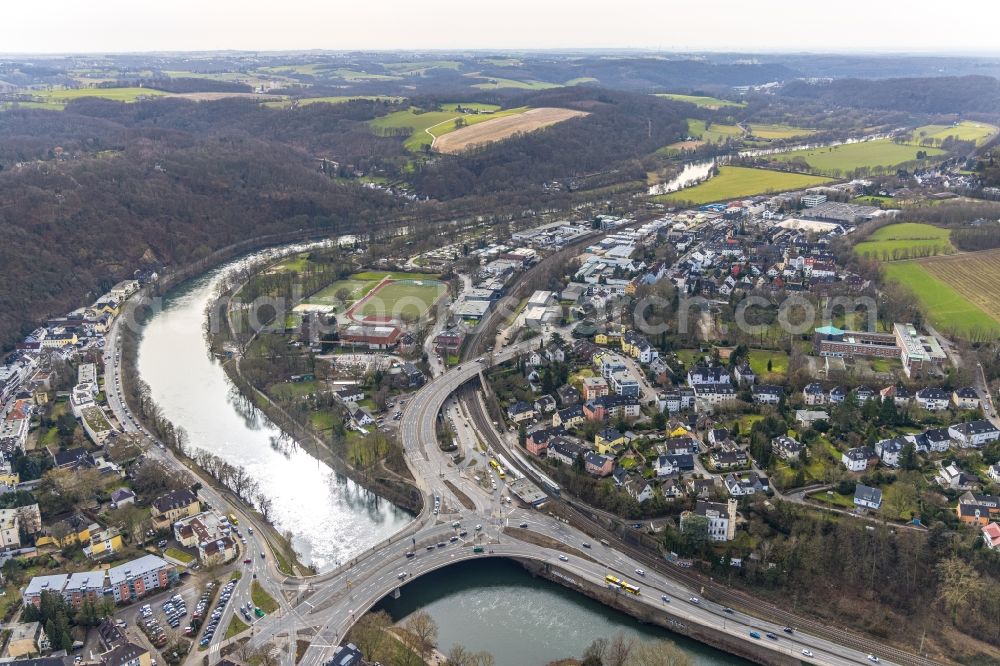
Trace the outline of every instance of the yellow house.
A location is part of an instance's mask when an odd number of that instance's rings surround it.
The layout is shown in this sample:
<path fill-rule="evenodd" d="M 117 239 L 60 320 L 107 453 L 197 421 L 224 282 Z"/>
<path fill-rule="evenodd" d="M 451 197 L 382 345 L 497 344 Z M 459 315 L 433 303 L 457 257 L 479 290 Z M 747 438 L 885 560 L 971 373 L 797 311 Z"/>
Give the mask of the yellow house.
<path fill-rule="evenodd" d="M 608 336 L 606 332 L 598 332 L 595 336 L 594 340 L 595 344 L 602 345 L 608 345 Z"/>
<path fill-rule="evenodd" d="M 151 507 L 151 517 L 155 528 L 160 529 L 169 528 L 175 522 L 183 518 L 193 516 L 201 512 L 200 502 L 195 494 L 186 488 L 172 491 L 154 500 Z"/>
<path fill-rule="evenodd" d="M 615 429 L 610 428 L 595 434 L 595 448 L 600 455 L 607 455 L 615 453 L 622 447 L 626 445 L 628 440 L 622 433 Z"/>
<path fill-rule="evenodd" d="M 690 431 L 682 426 L 678 426 L 668 433 L 668 437 L 681 437 L 690 436 Z"/>
<path fill-rule="evenodd" d="M 638 280 L 634 280 L 627 284 L 624 289 L 625 294 L 634 296 L 637 290 Z"/>
<path fill-rule="evenodd" d="M 89 545 L 84 547 L 84 553 L 89 557 L 93 559 L 100 559 L 111 555 L 120 551 L 123 547 L 123 541 L 121 536 L 115 528 L 106 528 L 102 530 L 92 530 L 90 536 Z"/>
<path fill-rule="evenodd" d="M 100 531 L 100 526 L 90 521 L 80 514 L 75 514 L 53 525 L 48 534 L 39 537 L 36 542 L 36 546 L 40 547 L 50 545 L 60 548 L 64 548 L 76 544 L 89 544 L 91 540 L 91 535 Z"/>

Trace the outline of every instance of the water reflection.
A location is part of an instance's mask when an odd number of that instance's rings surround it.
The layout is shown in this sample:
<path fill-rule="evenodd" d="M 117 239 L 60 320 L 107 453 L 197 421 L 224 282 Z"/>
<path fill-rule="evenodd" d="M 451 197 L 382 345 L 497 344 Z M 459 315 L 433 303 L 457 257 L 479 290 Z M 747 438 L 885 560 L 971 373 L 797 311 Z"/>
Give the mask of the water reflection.
<path fill-rule="evenodd" d="M 187 431 L 191 445 L 211 452 L 232 463 L 245 466 L 273 502 L 272 514 L 279 530 L 293 533 L 293 544 L 304 560 L 323 571 L 365 550 L 401 529 L 410 520 L 407 514 L 318 462 L 259 412 L 228 379 L 218 361 L 209 352 L 202 325 L 206 306 L 225 266 L 169 294 L 163 309 L 146 324 L 139 350 L 138 368 L 166 417 Z"/>

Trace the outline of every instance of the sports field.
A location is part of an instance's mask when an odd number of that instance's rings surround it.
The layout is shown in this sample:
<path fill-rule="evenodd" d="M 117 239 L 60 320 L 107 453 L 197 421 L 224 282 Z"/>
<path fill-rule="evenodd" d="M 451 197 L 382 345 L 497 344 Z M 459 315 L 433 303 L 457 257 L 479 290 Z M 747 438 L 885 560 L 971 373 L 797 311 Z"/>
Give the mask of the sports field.
<path fill-rule="evenodd" d="M 378 284 L 378 280 L 363 280 L 347 279 L 334 282 L 308 298 L 307 303 L 312 304 L 331 305 L 341 302 L 349 304 L 363 298 L 372 288 Z M 338 294 L 346 297 L 342 299 Z"/>
<path fill-rule="evenodd" d="M 712 109 L 718 109 L 726 107 L 744 107 L 745 103 L 730 101 L 708 96 L 702 96 L 668 93 L 657 93 L 656 96 L 693 104 L 698 107 Z"/>
<path fill-rule="evenodd" d="M 653 198 L 657 201 L 671 203 L 691 202 L 697 205 L 719 201 L 726 201 L 741 197 L 767 193 L 774 193 L 805 188 L 831 182 L 830 178 L 805 174 L 798 174 L 762 169 L 732 166 L 724 166 L 719 168 L 719 175 L 693 187 Z"/>
<path fill-rule="evenodd" d="M 355 308 L 351 310 L 350 315 L 355 318 L 370 316 L 385 317 L 394 319 L 409 318 L 417 319 L 425 315 L 437 300 L 448 290 L 444 283 L 434 280 L 401 280 L 386 283 L 373 292 Z"/>
<path fill-rule="evenodd" d="M 890 169 L 904 163 L 917 161 L 917 151 L 926 152 L 929 157 L 941 155 L 946 151 L 931 147 L 922 147 L 906 144 L 897 144 L 888 139 L 879 139 L 870 141 L 827 147 L 792 151 L 773 156 L 777 160 L 785 161 L 804 160 L 812 170 L 822 174 L 839 175 L 864 167 L 876 170 L 880 167 L 884 169 Z"/>
<path fill-rule="evenodd" d="M 909 287 L 921 302 L 932 324 L 943 332 L 965 335 L 986 332 L 993 336 L 1000 335 L 1000 312 L 992 317 L 984 309 L 990 307 L 995 311 L 1000 298 L 1000 255 L 995 251 L 986 251 L 981 259 L 974 263 L 970 261 L 971 253 L 944 258 L 891 262 L 884 265 L 886 277 Z M 945 264 L 931 268 L 931 264 Z"/>
<path fill-rule="evenodd" d="M 558 108 L 535 108 L 501 118 L 502 112 L 495 114 L 486 121 L 456 129 L 436 138 L 432 144 L 434 148 L 443 153 L 457 153 L 474 146 L 508 138 L 516 134 L 531 132 L 573 118 L 588 115 L 584 112 Z M 437 134 L 440 128 L 433 128 L 431 132 Z M 440 127 L 449 128 L 447 123 Z M 472 116 L 478 118 L 484 116 Z"/>
<path fill-rule="evenodd" d="M 970 121 L 963 121 L 955 125 L 927 125 L 916 128 L 913 132 L 913 142 L 920 144 L 929 141 L 942 141 L 950 136 L 962 141 L 975 141 L 978 145 L 982 145 L 1000 131 L 998 127 L 985 123 Z"/>
<path fill-rule="evenodd" d="M 949 240 L 950 230 L 927 224 L 917 223 L 900 223 L 886 226 L 877 230 L 866 239 L 855 246 L 854 251 L 858 256 L 880 261 L 890 261 L 953 254 L 956 250 Z"/>

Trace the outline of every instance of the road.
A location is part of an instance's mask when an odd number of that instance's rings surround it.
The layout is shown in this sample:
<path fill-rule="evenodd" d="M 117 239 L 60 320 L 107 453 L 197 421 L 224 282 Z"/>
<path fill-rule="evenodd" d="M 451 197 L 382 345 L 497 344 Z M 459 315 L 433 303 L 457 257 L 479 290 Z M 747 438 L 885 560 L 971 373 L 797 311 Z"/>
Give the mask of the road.
<path fill-rule="evenodd" d="M 241 545 L 241 553 L 236 560 L 251 559 L 251 565 L 240 565 L 244 573 L 238 582 L 230 602 L 227 606 L 209 649 L 220 643 L 231 618 L 240 603 L 250 599 L 252 581 L 258 580 L 264 589 L 282 606 L 287 606 L 287 602 L 281 592 L 281 583 L 286 577 L 277 570 L 274 558 L 269 546 L 262 537 L 268 527 L 259 520 L 255 514 L 246 511 L 242 502 L 231 501 L 207 483 L 203 483 L 198 494 L 205 504 L 226 514 L 232 513 L 236 515 L 246 543 Z M 108 406 L 123 431 L 140 435 L 145 438 L 145 457 L 160 461 L 172 468 L 193 476 L 191 470 L 139 423 L 126 405 L 121 392 L 121 373 L 119 317 L 108 333 L 104 353 L 105 377 L 105 393 Z M 192 664 L 200 660 L 203 655 L 196 650 L 189 657 L 188 662 Z M 252 527 L 254 535 L 248 533 L 247 527 Z M 130 624 L 134 622 L 134 613 L 125 613 L 132 616 Z"/>

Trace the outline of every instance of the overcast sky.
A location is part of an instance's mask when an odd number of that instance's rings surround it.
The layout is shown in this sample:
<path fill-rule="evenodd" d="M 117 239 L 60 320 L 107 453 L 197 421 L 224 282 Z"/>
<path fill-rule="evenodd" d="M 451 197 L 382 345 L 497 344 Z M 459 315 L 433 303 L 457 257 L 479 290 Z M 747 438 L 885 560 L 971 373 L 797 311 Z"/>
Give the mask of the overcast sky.
<path fill-rule="evenodd" d="M 666 50 L 855 52 L 860 51 L 999 53 L 1000 0 L 968 0 L 952 4 L 919 0 L 663 0 L 506 0 L 481 2 L 456 0 L 0 0 L 0 53 L 47 53 L 188 50 L 411 49 L 645 48 Z M 961 7 L 958 16 L 948 16 L 948 6 Z"/>

